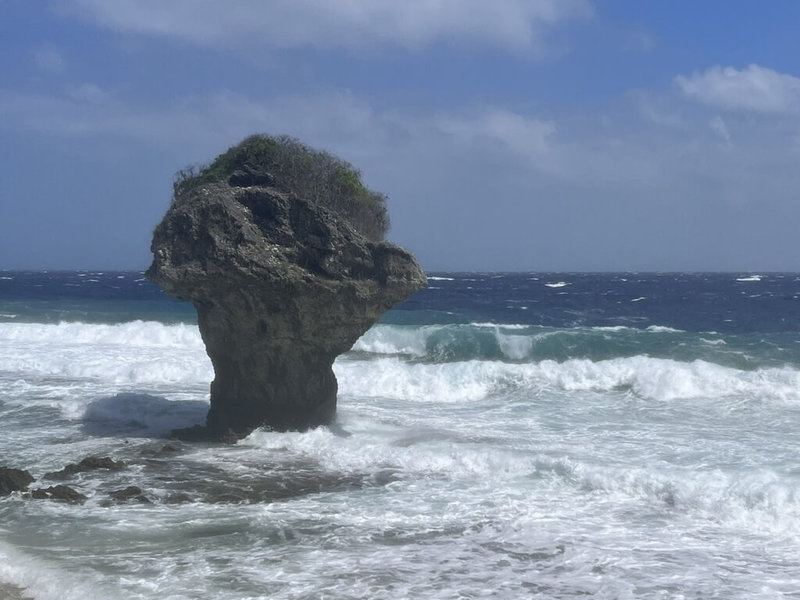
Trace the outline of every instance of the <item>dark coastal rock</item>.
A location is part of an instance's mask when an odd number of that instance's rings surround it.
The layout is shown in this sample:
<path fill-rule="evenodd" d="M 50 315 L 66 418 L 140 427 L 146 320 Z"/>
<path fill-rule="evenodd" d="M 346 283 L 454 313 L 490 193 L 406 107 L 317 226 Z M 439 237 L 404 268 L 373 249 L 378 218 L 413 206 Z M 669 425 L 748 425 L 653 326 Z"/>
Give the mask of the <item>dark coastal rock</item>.
<path fill-rule="evenodd" d="M 0 467 L 0 496 L 7 495 L 15 491 L 23 491 L 27 490 L 28 485 L 35 480 L 28 471 L 6 467 Z"/>
<path fill-rule="evenodd" d="M 229 444 L 234 444 L 240 439 L 245 436 L 257 426 L 251 427 L 249 430 L 238 433 L 231 427 L 223 428 L 212 428 L 211 425 L 196 425 L 188 427 L 176 429 L 170 432 L 170 438 L 187 442 L 201 442 L 214 441 Z M 213 393 L 213 383 L 212 385 L 212 395 Z"/>
<path fill-rule="evenodd" d="M 177 442 L 170 442 L 165 444 L 161 443 L 161 444 L 143 447 L 139 452 L 143 456 L 153 458 L 158 458 L 174 456 L 183 452 L 186 448 L 180 442 L 176 441 Z"/>
<path fill-rule="evenodd" d="M 163 501 L 167 504 L 180 504 L 191 503 L 195 501 L 192 497 L 185 493 L 180 492 L 176 492 L 167 496 Z"/>
<path fill-rule="evenodd" d="M 72 488 L 65 485 L 58 485 L 45 488 L 34 489 L 31 493 L 31 498 L 36 499 L 47 499 L 75 504 L 81 504 L 88 500 L 86 496 L 78 492 Z"/>
<path fill-rule="evenodd" d="M 130 486 L 120 490 L 109 492 L 109 496 L 114 500 L 121 503 L 128 502 L 134 502 L 144 504 L 151 504 L 151 501 L 138 486 Z"/>
<path fill-rule="evenodd" d="M 302 430 L 331 422 L 335 415 L 337 384 L 332 368 L 334 358 L 350 349 L 355 341 L 389 308 L 426 284 L 426 278 L 411 253 L 389 243 L 369 240 L 342 217 L 318 203 L 268 186 L 269 178 L 241 172 L 227 182 L 202 184 L 177 197 L 154 233 L 152 249 L 155 258 L 146 275 L 169 294 L 195 303 L 200 331 L 215 370 L 206 427 L 177 432 L 183 437 L 235 441 L 261 425 L 277 430 Z"/>
<path fill-rule="evenodd" d="M 78 463 L 70 463 L 61 470 L 56 472 L 51 472 L 44 475 L 44 478 L 55 479 L 65 479 L 79 472 L 103 469 L 114 471 L 124 469 L 127 465 L 122 461 L 116 461 L 108 457 L 102 457 L 90 456 L 83 459 Z"/>

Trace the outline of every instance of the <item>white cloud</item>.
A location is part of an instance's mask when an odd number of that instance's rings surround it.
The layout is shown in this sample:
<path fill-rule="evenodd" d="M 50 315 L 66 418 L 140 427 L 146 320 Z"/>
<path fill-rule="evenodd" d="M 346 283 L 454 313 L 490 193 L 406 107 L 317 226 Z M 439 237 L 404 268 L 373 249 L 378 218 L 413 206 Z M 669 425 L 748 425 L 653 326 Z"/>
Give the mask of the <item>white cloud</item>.
<path fill-rule="evenodd" d="M 687 127 L 683 117 L 676 112 L 676 108 L 672 102 L 664 102 L 663 98 L 654 98 L 652 94 L 641 93 L 633 95 L 636 105 L 637 111 L 646 122 L 669 128 L 678 128 Z"/>
<path fill-rule="evenodd" d="M 48 73 L 58 73 L 63 71 L 65 65 L 65 61 L 62 54 L 58 48 L 51 44 L 46 44 L 37 50 L 34 55 L 34 61 L 37 67 L 41 70 Z"/>
<path fill-rule="evenodd" d="M 717 115 L 711 120 L 709 124 L 713 131 L 722 139 L 727 142 L 731 141 L 731 136 L 727 126 L 725 122 L 721 117 Z"/>
<path fill-rule="evenodd" d="M 627 51 L 649 52 L 655 48 L 656 44 L 655 38 L 647 31 L 639 29 L 633 31 L 627 35 L 622 44 L 622 48 Z"/>
<path fill-rule="evenodd" d="M 233 3 L 213 0 L 119 0 L 61 0 L 60 6 L 65 12 L 121 32 L 174 37 L 201 44 L 232 46 L 245 44 L 275 47 L 359 48 L 385 44 L 415 49 L 440 41 L 451 43 L 481 43 L 517 51 L 542 51 L 544 31 L 564 20 L 592 16 L 593 10 L 590 0 L 291 0 L 237 0 Z"/>
<path fill-rule="evenodd" d="M 102 136 L 136 141 L 173 149 L 188 162 L 209 160 L 222 149 L 255 132 L 286 133 L 299 137 L 311 144 L 326 147 L 341 140 L 375 138 L 391 124 L 391 117 L 387 115 L 378 120 L 370 107 L 347 93 L 337 93 L 307 97 L 289 95 L 262 100 L 255 100 L 234 92 L 223 90 L 208 95 L 184 97 L 165 105 L 145 107 L 133 104 L 127 99 L 92 83 L 76 86 L 67 86 L 61 94 L 43 94 L 0 89 L 0 112 L 7 117 L 0 122 L 0 129 L 22 132 L 35 132 L 46 136 L 83 137 Z M 294 130 L 285 129 L 288 123 L 294 124 Z"/>
<path fill-rule="evenodd" d="M 674 79 L 675 83 L 685 95 L 704 104 L 726 109 L 748 110 L 765 113 L 793 113 L 800 112 L 800 79 L 791 75 L 779 73 L 771 69 L 753 64 L 740 71 L 732 67 L 712 67 L 701 73 L 695 73 L 689 77 L 679 76 Z"/>
<path fill-rule="evenodd" d="M 453 108 L 449 114 L 416 114 L 379 110 L 348 92 L 256 98 L 225 90 L 203 96 L 187 96 L 165 104 L 144 106 L 95 84 L 87 83 L 50 95 L 0 90 L 0 112 L 7 117 L 0 122 L 0 129 L 60 136 L 101 136 L 132 140 L 170 150 L 181 162 L 206 161 L 227 146 L 254 132 L 285 133 L 295 136 L 314 146 L 328 149 L 367 169 L 383 163 L 394 166 L 402 155 L 402 173 L 415 173 L 438 168 L 439 163 L 452 163 L 452 175 L 461 178 L 459 161 L 477 165 L 500 165 L 515 172 L 519 179 L 607 189 L 669 189 L 697 177 L 729 183 L 733 174 L 756 182 L 762 177 L 764 163 L 779 171 L 796 147 L 795 128 L 787 128 L 783 122 L 766 125 L 763 118 L 737 123 L 736 146 L 720 147 L 719 140 L 731 141 L 729 126 L 723 118 L 696 111 L 684 111 L 680 126 L 667 127 L 625 104 L 599 118 L 590 114 L 562 114 L 558 120 L 496 106 L 470 111 Z M 666 109 L 666 103 L 653 102 Z"/>
<path fill-rule="evenodd" d="M 602 112 L 562 112 L 556 117 L 497 106 L 467 109 L 454 106 L 449 113 L 425 114 L 380 110 L 349 92 L 269 97 L 253 97 L 226 91 L 145 106 L 122 94 L 89 83 L 51 95 L 0 90 L 0 130 L 24 134 L 17 137 L 36 144 L 60 137 L 89 151 L 117 143 L 142 156 L 157 149 L 160 156 L 170 157 L 165 172 L 192 162 L 203 162 L 252 132 L 288 133 L 313 146 L 328 149 L 361 168 L 368 184 L 392 196 L 393 239 L 412 247 L 424 261 L 450 266 L 532 268 L 525 256 L 566 256 L 552 268 L 652 268 L 657 265 L 673 268 L 732 267 L 745 248 L 759 251 L 760 245 L 740 246 L 737 236 L 724 234 L 713 249 L 699 237 L 718 227 L 719 219 L 744 222 L 735 212 L 750 210 L 748 218 L 774 214 L 762 227 L 784 226 L 797 211 L 793 191 L 799 187 L 796 128 L 786 126 L 794 117 L 760 116 L 736 121 L 735 143 L 719 143 L 730 134 L 726 120 L 683 102 L 683 126 L 665 127 L 623 102 Z M 491 252 L 475 242 L 485 230 L 499 256 L 514 256 L 514 263 L 491 263 Z M 681 100 L 670 94 L 652 103 L 666 111 L 671 100 L 680 112 Z M 670 240 L 671 258 L 664 258 L 651 237 Z M 154 200 L 150 205 L 155 221 L 164 207 Z M 598 249 L 596 258 L 586 254 L 587 243 Z"/>
<path fill-rule="evenodd" d="M 72 99 L 80 103 L 86 102 L 92 104 L 105 104 L 113 100 L 113 95 L 96 84 L 90 83 L 83 83 L 85 84 L 67 86 L 67 95 Z"/>
<path fill-rule="evenodd" d="M 443 133 L 454 136 L 458 141 L 469 142 L 490 140 L 501 144 L 508 150 L 533 162 L 540 165 L 547 160 L 551 147 L 549 139 L 557 132 L 555 122 L 528 117 L 503 109 L 489 109 L 482 114 L 468 118 L 461 117 L 455 118 L 451 117 L 439 118 L 434 122 Z"/>
<path fill-rule="evenodd" d="M 402 172 L 419 173 L 449 163 L 454 177 L 462 177 L 463 161 L 479 165 L 496 164 L 518 170 L 522 179 L 549 179 L 554 181 L 614 186 L 626 181 L 634 186 L 660 176 L 652 149 L 632 148 L 636 143 L 596 131 L 582 131 L 570 141 L 560 138 L 556 122 L 494 106 L 468 113 L 454 109 L 450 115 L 416 115 L 376 110 L 348 92 L 308 96 L 288 95 L 257 100 L 228 90 L 202 96 L 183 98 L 168 105 L 147 108 L 134 105 L 91 83 L 51 96 L 0 90 L 0 111 L 7 116 L 0 128 L 36 132 L 46 135 L 120 138 L 173 150 L 183 163 L 207 161 L 226 147 L 255 132 L 288 133 L 313 146 L 328 149 L 369 170 L 379 163 L 395 164 L 398 155 L 404 156 Z"/>

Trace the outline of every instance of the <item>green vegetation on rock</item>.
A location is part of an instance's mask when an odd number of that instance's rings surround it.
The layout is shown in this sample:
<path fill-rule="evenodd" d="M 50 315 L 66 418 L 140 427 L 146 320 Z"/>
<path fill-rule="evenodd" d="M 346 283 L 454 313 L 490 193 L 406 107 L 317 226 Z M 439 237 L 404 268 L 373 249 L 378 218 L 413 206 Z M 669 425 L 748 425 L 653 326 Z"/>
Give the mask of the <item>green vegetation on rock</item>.
<path fill-rule="evenodd" d="M 361 182 L 361 173 L 349 163 L 327 152 L 312 149 L 293 137 L 258 134 L 249 137 L 220 155 L 208 165 L 188 167 L 175 174 L 173 185 L 175 199 L 203 184 L 224 182 L 237 186 L 270 185 L 322 205 L 342 216 L 357 230 L 368 239 L 383 240 L 389 226 L 385 195 L 369 189 Z"/>

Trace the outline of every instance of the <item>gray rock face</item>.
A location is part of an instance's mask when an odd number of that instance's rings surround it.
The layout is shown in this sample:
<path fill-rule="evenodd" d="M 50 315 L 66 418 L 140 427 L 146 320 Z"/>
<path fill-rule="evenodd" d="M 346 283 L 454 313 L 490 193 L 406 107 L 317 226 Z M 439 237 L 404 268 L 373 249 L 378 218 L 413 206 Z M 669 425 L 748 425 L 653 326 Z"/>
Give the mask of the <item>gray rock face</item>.
<path fill-rule="evenodd" d="M 15 491 L 23 491 L 27 489 L 28 485 L 35 480 L 28 471 L 2 466 L 0 469 L 0 496 L 7 495 Z"/>
<path fill-rule="evenodd" d="M 58 485 L 45 488 L 34 489 L 31 493 L 31 498 L 36 499 L 47 499 L 74 504 L 83 504 L 88 498 L 84 495 L 70 487 L 63 485 Z"/>
<path fill-rule="evenodd" d="M 125 462 L 119 461 L 115 461 L 108 457 L 87 456 L 78 463 L 70 463 L 61 470 L 57 472 L 51 472 L 44 475 L 44 479 L 66 479 L 77 473 L 87 471 L 102 469 L 117 471 L 126 468 Z"/>
<path fill-rule="evenodd" d="M 368 241 L 345 221 L 324 207 L 274 188 L 231 179 L 240 186 L 216 183 L 203 185 L 177 198 L 155 231 L 152 246 L 154 260 L 146 276 L 173 296 L 192 301 L 197 310 L 200 331 L 216 372 L 211 388 L 211 407 L 207 417 L 207 433 L 213 438 L 238 439 L 261 425 L 278 430 L 301 430 L 331 422 L 335 415 L 337 383 L 331 367 L 335 358 L 349 348 L 386 310 L 425 285 L 427 280 L 411 253 L 389 243 Z"/>

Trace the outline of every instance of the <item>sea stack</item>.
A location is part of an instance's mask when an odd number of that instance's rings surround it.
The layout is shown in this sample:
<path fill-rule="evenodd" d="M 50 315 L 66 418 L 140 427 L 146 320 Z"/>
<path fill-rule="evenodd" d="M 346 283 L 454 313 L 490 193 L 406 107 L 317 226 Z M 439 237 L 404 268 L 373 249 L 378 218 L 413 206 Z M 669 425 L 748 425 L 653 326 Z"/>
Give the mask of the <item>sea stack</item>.
<path fill-rule="evenodd" d="M 425 276 L 412 254 L 381 239 L 387 227 L 385 197 L 363 187 L 358 170 L 327 153 L 315 151 L 288 137 L 252 136 L 226 152 L 206 167 L 189 169 L 176 175 L 173 203 L 155 230 L 151 249 L 155 259 L 145 275 L 172 296 L 191 301 L 196 307 L 200 332 L 215 371 L 205 429 L 184 430 L 185 435 L 234 442 L 261 425 L 275 430 L 302 430 L 330 423 L 335 417 L 338 385 L 331 366 L 384 312 L 426 284 Z"/>

